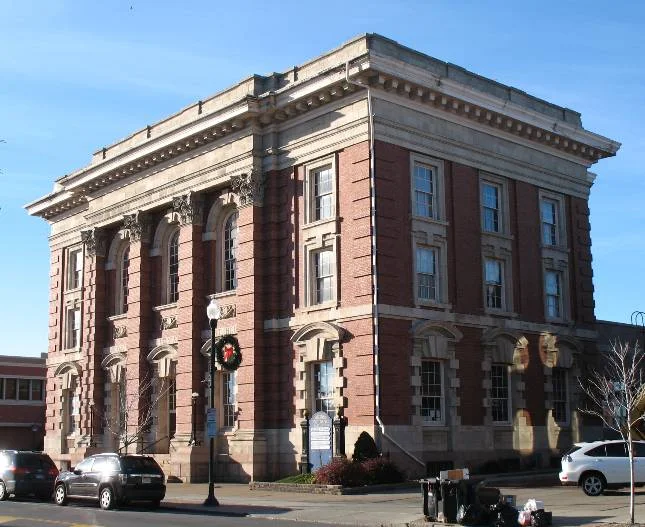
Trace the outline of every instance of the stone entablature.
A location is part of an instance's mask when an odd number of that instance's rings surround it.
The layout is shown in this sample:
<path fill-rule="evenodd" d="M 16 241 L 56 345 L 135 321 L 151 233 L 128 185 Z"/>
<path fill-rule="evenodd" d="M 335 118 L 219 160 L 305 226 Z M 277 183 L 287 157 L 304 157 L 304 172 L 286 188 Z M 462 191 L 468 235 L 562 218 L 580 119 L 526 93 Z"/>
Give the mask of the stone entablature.
<path fill-rule="evenodd" d="M 304 114 L 334 103 L 359 89 L 354 81 L 383 92 L 396 95 L 406 100 L 438 109 L 452 118 L 458 118 L 467 126 L 484 127 L 527 141 L 541 148 L 547 147 L 554 155 L 564 155 L 587 167 L 601 158 L 614 155 L 620 144 L 581 128 L 579 114 L 542 101 L 517 90 L 474 75 L 464 70 L 410 50 L 377 35 L 361 36 L 339 49 L 298 69 L 276 77 L 274 89 L 264 92 L 254 93 L 267 86 L 257 75 L 246 81 L 247 88 L 253 86 L 254 95 L 244 95 L 236 87 L 212 99 L 212 105 L 201 102 L 177 115 L 173 127 L 171 118 L 148 128 L 140 139 L 131 138 L 110 148 L 102 150 L 92 165 L 57 181 L 53 193 L 27 206 L 29 213 L 53 220 L 58 215 L 88 202 L 97 190 L 208 145 L 220 143 L 241 131 L 261 134 L 268 125 L 284 128 Z M 421 56 L 423 67 L 414 65 Z M 239 99 L 230 98 L 239 91 Z"/>

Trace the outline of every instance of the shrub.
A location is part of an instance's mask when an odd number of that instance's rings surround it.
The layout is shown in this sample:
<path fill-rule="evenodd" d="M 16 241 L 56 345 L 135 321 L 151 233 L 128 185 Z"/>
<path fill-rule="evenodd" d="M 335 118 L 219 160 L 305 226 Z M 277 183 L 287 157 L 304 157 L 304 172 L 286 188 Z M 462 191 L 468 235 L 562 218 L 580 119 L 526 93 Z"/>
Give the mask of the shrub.
<path fill-rule="evenodd" d="M 361 486 L 366 484 L 366 477 L 365 470 L 361 464 L 351 462 L 345 458 L 335 458 L 329 463 L 319 468 L 315 475 L 314 482 L 318 484 L 335 485 L 341 485 L 347 487 Z"/>
<path fill-rule="evenodd" d="M 364 431 L 359 436 L 354 446 L 353 461 L 356 462 L 361 462 L 370 459 L 378 458 L 379 454 L 377 447 L 374 440 L 370 434 Z"/>
<path fill-rule="evenodd" d="M 314 482 L 315 474 L 298 474 L 296 475 L 288 476 L 277 481 L 279 483 L 307 484 L 311 484 Z"/>
<path fill-rule="evenodd" d="M 366 475 L 367 484 L 377 484 L 396 483 L 403 482 L 405 478 L 403 473 L 391 460 L 381 457 L 367 460 L 362 463 Z"/>

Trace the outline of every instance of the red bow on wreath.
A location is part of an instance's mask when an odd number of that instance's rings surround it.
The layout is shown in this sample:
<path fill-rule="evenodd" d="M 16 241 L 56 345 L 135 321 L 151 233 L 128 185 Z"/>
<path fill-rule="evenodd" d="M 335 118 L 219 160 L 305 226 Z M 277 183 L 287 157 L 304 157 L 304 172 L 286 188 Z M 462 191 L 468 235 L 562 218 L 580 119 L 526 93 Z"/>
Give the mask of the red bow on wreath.
<path fill-rule="evenodd" d="M 228 343 L 224 345 L 223 353 L 223 357 L 225 362 L 228 362 L 233 358 L 235 351 L 234 347 L 230 344 L 228 344 Z"/>

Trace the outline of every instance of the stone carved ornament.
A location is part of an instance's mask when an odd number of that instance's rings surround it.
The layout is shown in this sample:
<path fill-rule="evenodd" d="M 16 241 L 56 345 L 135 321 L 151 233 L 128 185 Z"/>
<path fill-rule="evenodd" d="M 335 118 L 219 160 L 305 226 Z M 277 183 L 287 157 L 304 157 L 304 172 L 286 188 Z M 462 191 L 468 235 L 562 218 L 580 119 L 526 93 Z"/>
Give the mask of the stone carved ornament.
<path fill-rule="evenodd" d="M 220 307 L 221 312 L 220 319 L 220 320 L 225 319 L 232 318 L 236 317 L 236 305 L 234 304 L 227 304 L 229 305 L 224 305 Z"/>
<path fill-rule="evenodd" d="M 176 316 L 169 316 L 165 317 L 162 317 L 161 322 L 161 330 L 164 330 L 176 328 L 178 325 Z"/>
<path fill-rule="evenodd" d="M 179 217 L 179 221 L 181 225 L 197 224 L 201 221 L 202 215 L 202 201 L 194 193 L 190 191 L 186 194 L 174 197 L 172 202 L 173 210 Z"/>
<path fill-rule="evenodd" d="M 114 326 L 113 333 L 114 340 L 125 337 L 127 336 L 127 326 Z"/>
<path fill-rule="evenodd" d="M 254 169 L 249 172 L 231 176 L 231 186 L 234 192 L 240 196 L 240 205 L 261 204 L 264 196 L 264 174 L 259 170 Z"/>
<path fill-rule="evenodd" d="M 86 249 L 86 254 L 88 257 L 99 256 L 104 256 L 106 248 L 106 241 L 103 234 L 95 228 L 91 228 L 93 229 L 81 231 L 81 239 Z"/>
<path fill-rule="evenodd" d="M 149 232 L 149 223 L 145 215 L 138 211 L 136 213 L 123 216 L 123 227 L 128 231 L 131 242 L 143 241 L 147 241 Z"/>

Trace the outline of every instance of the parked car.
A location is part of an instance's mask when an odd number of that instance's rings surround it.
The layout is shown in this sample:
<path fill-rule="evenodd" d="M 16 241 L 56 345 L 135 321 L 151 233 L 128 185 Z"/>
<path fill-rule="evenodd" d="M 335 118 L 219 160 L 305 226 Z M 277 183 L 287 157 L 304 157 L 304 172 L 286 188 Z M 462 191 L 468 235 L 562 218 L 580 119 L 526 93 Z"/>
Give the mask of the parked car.
<path fill-rule="evenodd" d="M 625 442 L 620 440 L 609 440 L 584 443 L 576 443 L 563 456 L 561 460 L 561 471 L 559 475 L 560 480 L 563 485 L 579 485 L 588 496 L 599 496 L 606 488 L 615 488 L 629 486 L 630 480 L 629 460 Z M 634 478 L 637 485 L 645 485 L 645 441 L 634 441 Z"/>
<path fill-rule="evenodd" d="M 148 501 L 156 509 L 165 496 L 166 489 L 164 473 L 153 457 L 141 455 L 97 454 L 85 459 L 71 471 L 61 472 L 55 482 L 54 501 L 59 505 L 66 505 L 69 499 L 77 499 L 98 501 L 101 508 L 107 510 L 119 505 L 125 505 L 132 501 Z"/>
<path fill-rule="evenodd" d="M 11 495 L 19 497 L 33 495 L 40 499 L 47 500 L 51 499 L 56 478 L 59 472 L 55 464 L 47 454 L 34 451 L 0 450 L 0 501 L 6 500 Z"/>

